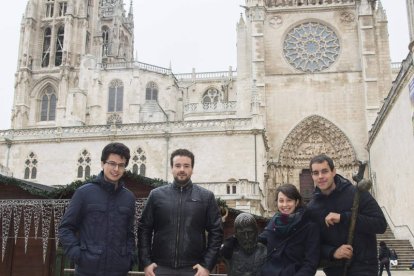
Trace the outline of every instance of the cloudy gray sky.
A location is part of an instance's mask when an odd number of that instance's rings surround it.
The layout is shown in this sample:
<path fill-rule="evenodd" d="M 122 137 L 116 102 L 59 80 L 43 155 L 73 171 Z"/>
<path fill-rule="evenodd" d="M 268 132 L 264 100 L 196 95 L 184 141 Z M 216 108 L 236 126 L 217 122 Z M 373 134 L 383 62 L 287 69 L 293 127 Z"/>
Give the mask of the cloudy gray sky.
<path fill-rule="evenodd" d="M 236 24 L 242 11 L 239 5 L 244 4 L 245 0 L 154 0 L 150 1 L 142 0 L 134 0 L 135 32 L 135 46 L 138 60 L 163 67 L 167 67 L 171 64 L 173 71 L 177 73 L 190 72 L 194 67 L 198 72 L 227 70 L 229 66 L 236 68 Z M 17 54 L 19 43 L 20 22 L 26 6 L 26 0 L 14 0 L 12 9 L 4 9 L 0 17 L 0 32 L 4 40 L 1 46 L 3 55 L 0 65 L 0 129 L 10 129 L 10 117 L 13 100 L 14 86 L 14 76 L 17 66 Z M 381 0 L 388 16 L 390 41 L 391 59 L 398 62 L 404 59 L 408 53 L 408 35 L 407 14 L 405 6 L 405 0 Z M 129 8 L 129 0 L 124 1 Z"/>

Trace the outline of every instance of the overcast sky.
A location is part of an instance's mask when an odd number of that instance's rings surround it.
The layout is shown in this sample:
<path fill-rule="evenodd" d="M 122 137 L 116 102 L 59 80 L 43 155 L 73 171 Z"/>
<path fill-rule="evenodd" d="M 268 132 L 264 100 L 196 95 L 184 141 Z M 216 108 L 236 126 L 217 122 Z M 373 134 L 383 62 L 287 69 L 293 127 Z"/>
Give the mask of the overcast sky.
<path fill-rule="evenodd" d="M 194 68 L 199 72 L 228 70 L 229 65 L 236 69 L 236 24 L 243 10 L 239 5 L 244 4 L 244 0 L 138 0 L 134 0 L 135 34 L 135 46 L 138 60 L 144 62 L 163 67 L 167 67 L 171 64 L 174 73 L 190 72 Z M 10 120 L 14 89 L 14 76 L 17 66 L 17 56 L 21 18 L 25 9 L 27 0 L 14 0 L 12 8 L 4 9 L 0 17 L 0 32 L 5 40 L 1 43 L 2 55 L 0 66 L 0 129 L 10 129 Z M 407 56 L 409 39 L 408 35 L 407 14 L 405 6 L 405 0 L 381 0 L 388 16 L 391 54 L 392 61 L 401 61 Z M 130 0 L 124 0 L 128 9 Z"/>

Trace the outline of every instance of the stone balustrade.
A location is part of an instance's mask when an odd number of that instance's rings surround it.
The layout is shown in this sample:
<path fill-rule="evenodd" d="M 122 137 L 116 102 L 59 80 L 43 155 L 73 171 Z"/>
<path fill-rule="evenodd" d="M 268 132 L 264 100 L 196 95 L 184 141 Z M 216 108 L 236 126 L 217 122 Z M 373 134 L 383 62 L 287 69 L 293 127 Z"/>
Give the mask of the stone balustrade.
<path fill-rule="evenodd" d="M 231 101 L 227 102 L 223 102 L 203 103 L 196 103 L 186 104 L 184 107 L 184 115 L 186 115 L 190 113 L 201 113 L 206 114 L 204 113 L 218 112 L 216 113 L 223 112 L 236 112 L 237 104 L 235 101 Z"/>
<path fill-rule="evenodd" d="M 243 198 L 255 200 L 261 200 L 261 189 L 258 182 L 254 182 L 242 179 L 237 181 L 219 182 L 212 182 L 196 183 L 196 184 L 209 190 L 213 192 L 215 196 L 224 200 L 233 200 Z"/>
<path fill-rule="evenodd" d="M 298 7 L 303 7 L 322 6 L 342 5 L 345 4 L 355 4 L 355 0 L 266 0 L 266 6 L 269 7 L 281 8 Z"/>
<path fill-rule="evenodd" d="M 228 79 L 232 79 L 237 76 L 237 71 L 228 70 L 230 71 L 226 71 L 206 72 L 201 72 L 195 73 L 197 72 L 189 73 L 183 73 L 175 74 L 175 77 L 180 81 L 185 81 L 206 80 L 215 80 Z"/>

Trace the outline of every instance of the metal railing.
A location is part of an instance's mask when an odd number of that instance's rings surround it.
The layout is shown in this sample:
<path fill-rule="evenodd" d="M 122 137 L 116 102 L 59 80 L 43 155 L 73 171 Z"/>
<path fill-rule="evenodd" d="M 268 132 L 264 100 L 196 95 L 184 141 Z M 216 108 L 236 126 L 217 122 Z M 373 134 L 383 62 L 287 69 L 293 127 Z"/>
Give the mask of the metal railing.
<path fill-rule="evenodd" d="M 65 275 L 74 275 L 75 270 L 73 269 L 68 269 L 66 268 L 64 269 Z M 145 275 L 145 273 L 144 272 L 130 271 L 129 270 L 128 275 Z M 225 276 L 228 274 L 210 274 L 210 276 Z M 66 273 L 70 273 L 71 274 L 66 274 Z"/>

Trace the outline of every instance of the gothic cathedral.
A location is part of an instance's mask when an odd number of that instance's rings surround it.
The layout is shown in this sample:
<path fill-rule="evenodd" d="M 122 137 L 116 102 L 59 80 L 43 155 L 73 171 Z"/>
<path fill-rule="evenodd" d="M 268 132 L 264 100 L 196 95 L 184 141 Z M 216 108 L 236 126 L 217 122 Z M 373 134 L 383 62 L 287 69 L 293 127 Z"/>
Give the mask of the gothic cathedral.
<path fill-rule="evenodd" d="M 168 180 L 170 176 L 169 154 L 177 148 L 187 148 L 194 152 L 196 159 L 193 181 L 211 190 L 231 207 L 261 215 L 274 213 L 274 192 L 277 186 L 287 182 L 297 185 L 305 199 L 309 199 L 313 188 L 308 163 L 313 154 L 326 153 L 334 159 L 339 173 L 349 178 L 355 170 L 359 160 L 367 160 L 368 133 L 391 86 L 392 77 L 386 16 L 380 1 L 372 0 L 246 0 L 243 13 L 237 25 L 237 69 L 205 73 L 195 71 L 177 75 L 170 69 L 134 60 L 134 19 L 131 4 L 120 0 L 29 0 L 22 22 L 12 117 L 12 129 L 0 131 L 5 142 L 0 142 L 0 163 L 15 177 L 49 185 L 63 185 L 100 172 L 100 150 L 111 141 L 124 142 L 132 151 L 129 169 L 137 174 Z M 124 4 L 129 4 L 129 11 L 124 10 Z"/>

